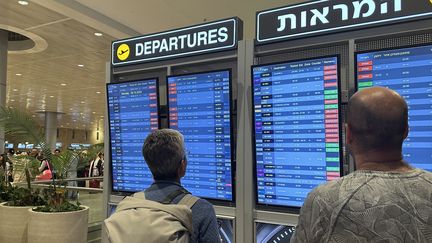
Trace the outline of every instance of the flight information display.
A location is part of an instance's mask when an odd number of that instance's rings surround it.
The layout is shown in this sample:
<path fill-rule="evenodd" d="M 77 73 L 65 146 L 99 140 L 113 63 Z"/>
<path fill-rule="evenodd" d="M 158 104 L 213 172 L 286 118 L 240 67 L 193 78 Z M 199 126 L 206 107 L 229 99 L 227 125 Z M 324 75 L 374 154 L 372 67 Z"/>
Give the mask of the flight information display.
<path fill-rule="evenodd" d="M 319 59 L 272 64 L 253 67 L 253 86 L 255 145 L 257 200 L 259 204 L 294 207 L 301 207 L 308 193 L 317 186 L 328 181 L 338 179 L 341 174 L 341 152 L 339 110 L 339 84 L 338 57 L 328 57 Z"/>
<path fill-rule="evenodd" d="M 394 90 L 404 97 L 407 102 L 409 111 L 409 134 L 403 145 L 403 151 L 404 159 L 413 166 L 425 170 L 432 171 L 432 45 L 417 47 L 374 52 L 357 54 L 357 86 L 359 90 L 374 86 L 380 86 L 389 88 Z"/>
<path fill-rule="evenodd" d="M 196 196 L 219 200 L 232 201 L 233 199 L 232 165 L 231 128 L 231 83 L 229 70 L 168 77 L 168 84 L 169 124 L 170 128 L 178 130 L 184 135 L 188 158 L 187 172 L 182 182 L 186 189 Z"/>
<path fill-rule="evenodd" d="M 158 107 L 158 84 L 157 79 L 117 83 L 107 84 L 108 109 L 110 136 L 112 183 L 113 191 L 135 192 L 143 190 L 152 184 L 153 180 L 152 175 L 142 155 L 142 147 L 145 139 L 152 130 L 157 130 L 159 126 Z"/>

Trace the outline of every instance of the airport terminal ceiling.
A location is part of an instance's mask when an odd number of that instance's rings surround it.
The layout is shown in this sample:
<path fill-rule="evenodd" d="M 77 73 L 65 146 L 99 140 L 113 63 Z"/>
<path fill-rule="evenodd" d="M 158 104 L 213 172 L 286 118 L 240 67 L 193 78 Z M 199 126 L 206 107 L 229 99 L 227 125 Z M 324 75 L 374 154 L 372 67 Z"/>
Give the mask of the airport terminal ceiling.
<path fill-rule="evenodd" d="M 5 29 L 24 35 L 34 42 L 25 51 L 13 52 L 11 47 L 20 43 L 16 41 L 9 44 L 7 79 L 7 106 L 27 110 L 44 121 L 40 111 L 51 111 L 64 113 L 59 117 L 59 127 L 90 130 L 103 129 L 103 121 L 105 114 L 105 82 L 106 64 L 110 59 L 111 42 L 116 39 L 173 29 L 198 23 L 236 16 L 244 20 L 244 35 L 246 39 L 253 39 L 254 33 L 255 11 L 297 3 L 303 1 L 248 1 L 244 0 L 204 1 L 195 0 L 179 1 L 148 1 L 130 0 L 126 1 L 84 0 L 38 0 L 28 1 L 28 5 L 20 5 L 17 0 L 1 0 L 0 5 L 0 29 Z M 95 36 L 99 32 L 103 36 Z"/>

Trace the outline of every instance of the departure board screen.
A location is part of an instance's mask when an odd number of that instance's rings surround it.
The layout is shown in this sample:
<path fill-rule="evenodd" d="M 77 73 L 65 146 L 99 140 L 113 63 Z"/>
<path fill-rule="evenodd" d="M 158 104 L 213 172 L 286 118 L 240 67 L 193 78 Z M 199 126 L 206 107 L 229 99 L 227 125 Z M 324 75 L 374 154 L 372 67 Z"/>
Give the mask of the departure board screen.
<path fill-rule="evenodd" d="M 258 204 L 293 207 L 301 207 L 308 193 L 317 186 L 328 181 L 338 179 L 341 174 L 341 150 L 339 112 L 339 84 L 338 57 L 329 57 L 319 59 L 298 61 L 252 67 L 253 83 L 255 154 L 257 197 Z"/>
<path fill-rule="evenodd" d="M 231 130 L 231 74 L 229 70 L 168 77 L 169 121 L 170 128 L 178 130 L 184 135 L 188 158 L 187 171 L 182 183 L 186 189 L 196 196 L 217 200 L 232 201 L 233 197 L 232 166 L 232 152 L 231 141 L 232 137 Z"/>
<path fill-rule="evenodd" d="M 357 84 L 358 90 L 374 86 L 380 86 L 389 88 L 394 90 L 404 97 L 407 102 L 409 111 L 409 134 L 403 145 L 403 151 L 404 159 L 413 166 L 425 170 L 432 171 L 432 45 L 408 48 L 357 54 Z"/>
<path fill-rule="evenodd" d="M 140 191 L 151 185 L 153 181 L 152 175 L 142 155 L 142 147 L 145 139 L 152 130 L 157 130 L 159 126 L 158 107 L 158 84 L 157 79 L 107 84 L 108 109 L 110 138 L 111 162 L 112 183 L 113 191 L 134 192 Z"/>

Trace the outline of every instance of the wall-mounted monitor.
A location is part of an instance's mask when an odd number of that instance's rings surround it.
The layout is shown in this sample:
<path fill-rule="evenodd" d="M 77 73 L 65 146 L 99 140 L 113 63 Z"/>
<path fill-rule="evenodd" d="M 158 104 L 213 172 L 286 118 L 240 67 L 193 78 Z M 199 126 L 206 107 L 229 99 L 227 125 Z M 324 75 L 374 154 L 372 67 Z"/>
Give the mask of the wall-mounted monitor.
<path fill-rule="evenodd" d="M 172 76 L 167 78 L 169 121 L 169 127 L 178 130 L 184 135 L 186 148 L 188 152 L 188 163 L 186 176 L 181 180 L 184 187 L 196 196 L 214 200 L 233 201 L 233 163 L 234 159 L 232 141 L 231 104 L 231 70 L 223 70 L 177 76 Z"/>
<path fill-rule="evenodd" d="M 386 87 L 394 90 L 404 97 L 407 102 L 409 111 L 409 134 L 403 145 L 403 154 L 405 160 L 415 167 L 426 170 L 432 171 L 432 65 L 432 45 L 420 46 L 399 49 L 381 50 L 364 53 L 357 53 L 356 57 L 357 63 L 357 89 L 361 90 L 369 87 L 378 86 Z"/>
<path fill-rule="evenodd" d="M 341 175 L 341 159 L 342 155 L 340 113 L 340 88 L 338 56 L 263 65 L 252 67 L 254 134 L 254 140 L 255 173 L 258 205 L 279 206 L 297 208 L 301 207 L 308 193 L 317 186 L 328 181 L 338 179 Z"/>
<path fill-rule="evenodd" d="M 55 146 L 56 146 L 56 149 L 60 149 L 62 147 L 62 143 L 61 142 L 57 142 Z"/>
<path fill-rule="evenodd" d="M 81 149 L 81 145 L 78 143 L 72 143 L 71 145 L 70 143 L 70 148 L 74 149 L 75 150 Z"/>
<path fill-rule="evenodd" d="M 12 143 L 5 143 L 5 147 L 6 149 L 10 149 L 14 148 L 14 144 Z"/>
<path fill-rule="evenodd" d="M 255 227 L 256 241 L 254 242 L 259 243 L 289 243 L 291 238 L 295 231 L 295 226 L 282 225 L 276 224 L 264 223 L 260 222 L 256 222 Z"/>
<path fill-rule="evenodd" d="M 142 153 L 142 147 L 145 139 L 150 132 L 159 128 L 158 101 L 158 79 L 151 79 L 107 84 L 108 111 L 110 143 L 112 182 L 112 191 L 133 192 L 141 191 L 152 184 L 153 180 L 150 170 L 144 160 Z"/>
<path fill-rule="evenodd" d="M 80 144 L 82 149 L 87 149 L 91 147 L 91 144 Z"/>
<path fill-rule="evenodd" d="M 17 148 L 20 149 L 25 149 L 26 148 L 26 144 L 24 143 L 18 143 Z"/>
<path fill-rule="evenodd" d="M 34 148 L 34 144 L 26 144 L 26 149 L 33 149 Z"/>

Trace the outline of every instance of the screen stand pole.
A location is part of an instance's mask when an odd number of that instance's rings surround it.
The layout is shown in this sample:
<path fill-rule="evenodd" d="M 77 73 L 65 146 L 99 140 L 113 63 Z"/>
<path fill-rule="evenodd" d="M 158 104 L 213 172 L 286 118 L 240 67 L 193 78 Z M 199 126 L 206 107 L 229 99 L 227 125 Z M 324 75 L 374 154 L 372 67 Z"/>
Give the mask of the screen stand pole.
<path fill-rule="evenodd" d="M 0 28 L 0 106 L 6 106 L 6 94 L 7 66 L 8 44 L 8 31 L 2 30 Z M 0 153 L 3 154 L 4 152 L 5 135 L 4 128 L 0 126 Z"/>

